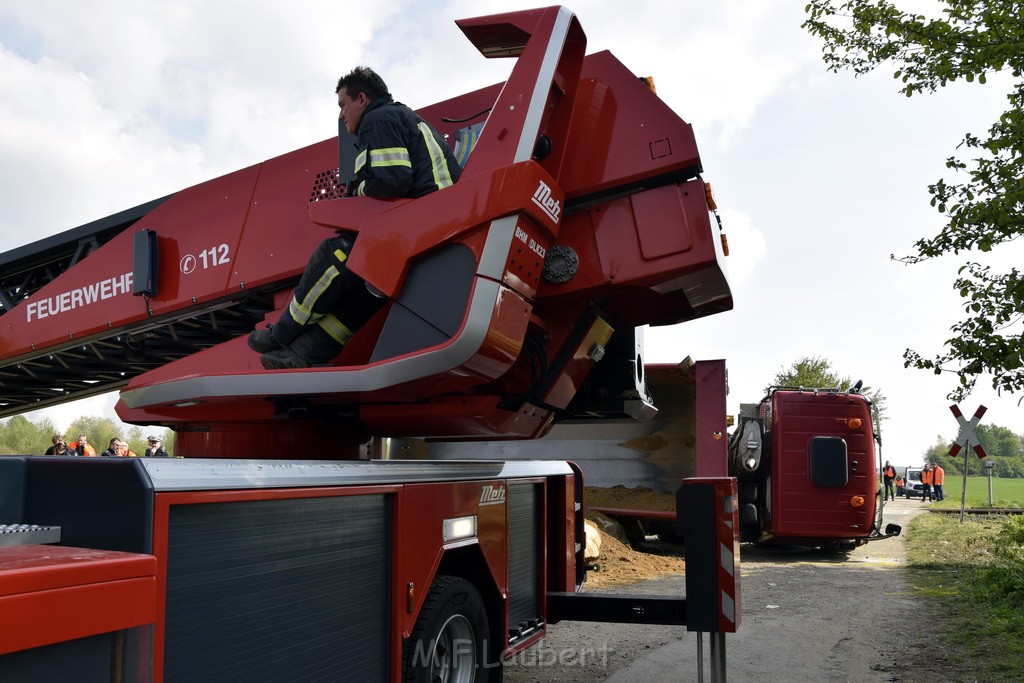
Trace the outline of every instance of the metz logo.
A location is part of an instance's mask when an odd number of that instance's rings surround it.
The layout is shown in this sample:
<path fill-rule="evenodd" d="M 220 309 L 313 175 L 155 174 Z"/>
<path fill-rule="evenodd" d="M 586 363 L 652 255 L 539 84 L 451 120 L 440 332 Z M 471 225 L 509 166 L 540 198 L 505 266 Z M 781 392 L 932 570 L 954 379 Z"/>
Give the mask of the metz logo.
<path fill-rule="evenodd" d="M 531 200 L 537 205 L 552 219 L 555 224 L 559 223 L 561 208 L 560 202 L 551 196 L 551 188 L 540 180 L 539 185 Z"/>
<path fill-rule="evenodd" d="M 506 491 L 504 486 L 500 486 L 496 487 L 492 485 L 483 486 L 478 505 L 483 506 L 504 504 L 506 501 Z"/>

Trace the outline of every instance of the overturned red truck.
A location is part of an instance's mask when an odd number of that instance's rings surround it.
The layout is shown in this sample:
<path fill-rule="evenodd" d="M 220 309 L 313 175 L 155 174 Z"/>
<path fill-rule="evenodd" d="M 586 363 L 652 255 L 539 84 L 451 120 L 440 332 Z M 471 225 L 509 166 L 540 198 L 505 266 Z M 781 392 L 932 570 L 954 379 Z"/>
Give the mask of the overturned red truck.
<path fill-rule="evenodd" d="M 860 391 L 862 383 L 846 388 L 771 387 L 760 403 L 743 405 L 739 422 L 730 443 L 730 473 L 738 479 L 741 540 L 767 545 L 802 545 L 834 549 L 848 549 L 900 533 L 901 526 L 889 523 L 882 531 L 884 501 L 879 487 L 880 451 L 879 420 L 875 404 Z"/>
<path fill-rule="evenodd" d="M 732 297 L 724 269 L 724 239 L 690 127 L 607 51 L 585 56 L 586 38 L 576 16 L 561 6 L 457 21 L 483 56 L 516 58 L 508 80 L 419 110 L 447 138 L 465 168 L 457 184 L 420 199 L 386 201 L 340 195 L 348 168 L 346 137 L 327 140 L 0 255 L 0 416 L 120 389 L 119 414 L 126 422 L 171 427 L 180 459 L 5 458 L 0 465 L 0 679 L 39 680 L 74 673 L 77 680 L 208 680 L 218 678 L 369 680 L 498 680 L 502 661 L 538 641 L 559 618 L 678 623 L 719 638 L 739 625 L 735 481 L 727 477 L 723 410 L 705 410 L 696 427 L 707 444 L 681 494 L 694 587 L 682 598 L 600 598 L 581 593 L 586 569 L 582 554 L 583 476 L 559 451 L 532 462 L 371 460 L 365 444 L 409 436 L 436 442 L 536 439 L 569 414 L 593 367 L 609 362 L 610 339 L 643 325 L 670 325 L 731 309 Z M 348 264 L 388 301 L 331 364 L 299 370 L 264 371 L 245 334 L 279 315 L 315 244 L 338 228 L 360 234 Z M 710 406 L 724 405 L 724 380 L 704 389 Z M 310 448 L 313 436 L 329 440 L 330 448 Z M 714 363 L 709 374 L 724 377 L 724 364 Z M 111 276 L 110 264 L 131 264 Z"/>

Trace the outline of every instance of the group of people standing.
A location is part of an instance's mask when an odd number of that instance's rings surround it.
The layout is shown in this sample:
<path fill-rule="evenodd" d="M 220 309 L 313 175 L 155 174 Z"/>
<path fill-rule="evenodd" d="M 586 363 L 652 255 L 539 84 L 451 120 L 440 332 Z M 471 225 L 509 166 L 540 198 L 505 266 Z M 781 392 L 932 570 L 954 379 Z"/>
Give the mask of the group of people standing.
<path fill-rule="evenodd" d="M 933 500 L 940 501 L 944 499 L 943 485 L 944 479 L 944 469 L 937 464 L 933 465 L 926 464 L 922 470 L 921 475 L 922 487 L 922 503 L 927 495 L 929 501 Z"/>
<path fill-rule="evenodd" d="M 922 496 L 922 503 L 926 498 L 930 501 L 940 501 L 944 499 L 943 485 L 945 470 L 938 464 L 926 464 L 921 472 Z M 897 475 L 895 467 L 887 460 L 882 470 L 884 487 L 883 492 L 883 500 L 889 499 L 894 501 L 896 496 L 904 496 L 906 483 L 903 477 Z"/>
<path fill-rule="evenodd" d="M 86 434 L 79 434 L 73 445 L 68 445 L 62 435 L 57 434 L 52 437 L 52 446 L 45 451 L 44 455 L 53 455 L 93 457 L 169 457 L 169 453 L 164 449 L 160 438 L 154 435 L 149 436 L 147 440 L 148 446 L 141 455 L 131 451 L 127 443 L 119 437 L 110 438 L 107 449 L 101 453 L 97 453 L 95 449 L 89 442 Z"/>
<path fill-rule="evenodd" d="M 62 435 L 57 434 L 52 437 L 52 446 L 45 451 L 44 455 L 86 456 L 89 457 L 94 457 L 98 455 L 92 445 L 88 443 L 87 435 L 81 433 L 72 445 L 67 444 Z"/>

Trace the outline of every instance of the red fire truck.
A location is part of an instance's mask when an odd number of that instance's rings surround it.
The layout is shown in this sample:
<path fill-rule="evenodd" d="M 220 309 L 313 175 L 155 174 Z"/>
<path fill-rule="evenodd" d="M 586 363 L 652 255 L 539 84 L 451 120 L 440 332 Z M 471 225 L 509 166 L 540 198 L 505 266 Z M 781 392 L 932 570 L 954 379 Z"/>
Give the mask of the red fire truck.
<path fill-rule="evenodd" d="M 611 363 L 609 339 L 644 324 L 670 325 L 731 309 L 732 298 L 723 265 L 724 241 L 691 128 L 609 52 L 585 55 L 586 37 L 574 14 L 559 6 L 457 21 L 483 56 L 515 58 L 508 80 L 419 110 L 446 137 L 465 168 L 457 184 L 420 199 L 387 201 L 340 195 L 352 161 L 344 134 L 0 255 L 0 416 L 120 389 L 119 414 L 126 422 L 171 427 L 180 459 L 0 458 L 0 679 L 7 680 L 272 680 L 497 680 L 503 659 L 537 642 L 559 618 L 679 623 L 719 639 L 739 625 L 735 481 L 727 477 L 723 411 L 708 409 L 695 424 L 700 443 L 695 474 L 680 487 L 688 549 L 688 598 L 609 598 L 584 594 L 582 472 L 557 452 L 535 462 L 371 460 L 363 444 L 375 439 L 414 437 L 443 442 L 540 438 L 569 413 L 595 363 Z M 281 313 L 313 247 L 337 229 L 359 233 L 347 263 L 388 301 L 331 364 L 299 370 L 266 371 L 244 336 Z M 712 406 L 724 403 L 724 381 L 704 391 Z"/>

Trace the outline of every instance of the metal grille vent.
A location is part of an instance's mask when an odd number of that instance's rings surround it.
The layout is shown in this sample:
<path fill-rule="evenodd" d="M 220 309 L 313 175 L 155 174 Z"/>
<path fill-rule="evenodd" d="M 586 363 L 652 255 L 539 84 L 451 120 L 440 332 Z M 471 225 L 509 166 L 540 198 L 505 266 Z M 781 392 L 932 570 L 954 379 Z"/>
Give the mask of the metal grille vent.
<path fill-rule="evenodd" d="M 329 170 L 319 173 L 315 176 L 313 188 L 310 197 L 310 204 L 317 201 L 337 199 L 345 196 L 346 192 L 346 188 L 345 184 L 339 181 L 339 168 Z"/>
<path fill-rule="evenodd" d="M 387 679 L 388 653 L 390 506 L 385 495 L 359 495 L 173 506 L 168 531 L 165 681 L 378 681 Z"/>
<path fill-rule="evenodd" d="M 508 568 L 510 601 L 508 618 L 510 640 L 514 641 L 527 635 L 540 624 L 540 542 L 542 535 L 538 505 L 538 484 L 518 484 L 509 486 L 508 521 L 508 542 L 509 564 Z"/>

